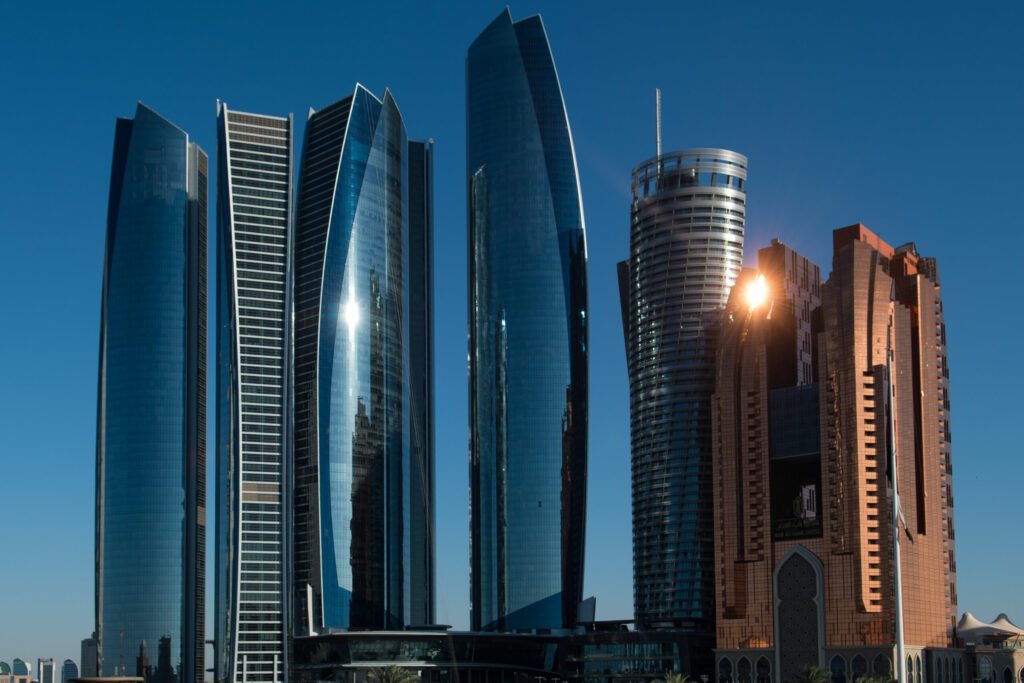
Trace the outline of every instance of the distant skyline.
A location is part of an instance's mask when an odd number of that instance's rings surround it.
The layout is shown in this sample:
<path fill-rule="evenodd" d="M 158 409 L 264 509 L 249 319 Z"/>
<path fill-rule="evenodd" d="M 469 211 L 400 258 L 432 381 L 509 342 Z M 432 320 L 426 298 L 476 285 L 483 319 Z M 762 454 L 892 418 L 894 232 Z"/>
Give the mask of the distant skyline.
<path fill-rule="evenodd" d="M 590 473 L 585 596 L 597 595 L 597 618 L 632 618 L 628 395 L 615 267 L 628 249 L 631 168 L 654 155 L 654 87 L 663 90 L 663 149 L 714 146 L 736 150 L 749 158 L 745 265 L 756 263 L 756 251 L 776 236 L 830 272 L 833 229 L 861 221 L 893 245 L 912 239 L 939 262 L 949 339 L 959 608 L 987 620 L 1003 610 L 1019 623 L 1024 617 L 1024 596 L 1013 590 L 1024 556 L 1016 523 L 992 515 L 994 507 L 1017 509 L 1024 472 L 1024 450 L 1017 438 L 1024 371 L 1016 358 L 1024 323 L 1013 305 L 1024 241 L 1019 208 L 1024 56 L 1016 46 L 1024 25 L 1024 12 L 1016 7 L 921 6 L 721 3 L 520 3 L 510 5 L 516 19 L 541 12 L 551 42 L 574 138 L 588 232 L 590 312 Z M 435 323 L 437 394 L 437 621 L 465 629 L 469 622 L 464 58 L 469 45 L 505 3 L 305 6 L 282 13 L 280 4 L 259 2 L 248 5 L 127 5 L 112 9 L 67 3 L 7 7 L 0 35 L 5 105 L 0 111 L 9 162 L 0 166 L 0 248 L 7 334 L 0 335 L 4 385 L 0 406 L 4 499 L 0 530 L 6 556 L 0 575 L 0 603 L 9 617 L 0 626 L 0 661 L 80 658 L 80 641 L 92 632 L 96 382 L 104 230 L 115 118 L 131 116 L 139 99 L 181 127 L 210 155 L 216 154 L 215 100 L 219 97 L 241 110 L 296 116 L 296 138 L 301 139 L 308 107 L 323 108 L 362 83 L 375 92 L 393 90 L 411 137 L 435 139 Z M 41 542 L 62 550 L 57 560 L 37 552 Z M 272 33 L 277 39 L 273 54 L 258 37 Z"/>

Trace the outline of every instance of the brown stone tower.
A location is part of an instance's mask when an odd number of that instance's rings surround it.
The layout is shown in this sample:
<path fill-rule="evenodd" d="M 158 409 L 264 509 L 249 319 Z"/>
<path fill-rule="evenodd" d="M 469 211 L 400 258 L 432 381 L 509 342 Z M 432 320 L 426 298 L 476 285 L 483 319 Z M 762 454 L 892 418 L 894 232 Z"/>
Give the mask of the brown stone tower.
<path fill-rule="evenodd" d="M 895 631 L 890 443 L 895 447 L 902 515 L 901 546 L 904 628 L 910 682 L 924 683 L 931 663 L 960 655 L 943 651 L 954 644 L 956 601 L 948 410 L 948 376 L 939 281 L 934 260 L 919 257 L 912 243 L 894 250 L 862 225 L 835 230 L 833 272 L 822 286 L 818 267 L 777 241 L 759 252 L 759 271 L 745 270 L 731 293 L 718 350 L 713 411 L 717 643 L 719 681 L 788 681 L 805 663 L 827 667 L 837 683 L 867 674 L 894 675 Z M 887 362 L 892 348 L 893 413 L 890 421 Z"/>

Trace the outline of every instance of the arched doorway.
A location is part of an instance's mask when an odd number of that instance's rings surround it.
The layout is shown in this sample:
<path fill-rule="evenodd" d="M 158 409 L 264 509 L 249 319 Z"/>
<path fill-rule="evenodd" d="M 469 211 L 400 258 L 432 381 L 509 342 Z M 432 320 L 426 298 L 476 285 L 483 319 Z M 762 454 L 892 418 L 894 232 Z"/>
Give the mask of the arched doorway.
<path fill-rule="evenodd" d="M 824 625 L 822 608 L 823 580 L 823 569 L 820 560 L 805 548 L 798 544 L 784 556 L 776 567 L 774 575 L 775 601 L 775 631 L 777 647 L 776 654 L 778 664 L 775 672 L 777 681 L 793 680 L 805 666 L 823 664 L 822 646 Z"/>

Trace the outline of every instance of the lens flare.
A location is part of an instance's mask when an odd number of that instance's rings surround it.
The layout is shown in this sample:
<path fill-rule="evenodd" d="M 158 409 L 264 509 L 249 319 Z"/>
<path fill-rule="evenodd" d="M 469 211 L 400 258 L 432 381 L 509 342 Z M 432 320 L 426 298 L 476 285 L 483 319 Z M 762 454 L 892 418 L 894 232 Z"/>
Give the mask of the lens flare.
<path fill-rule="evenodd" d="M 747 285 L 745 293 L 746 299 L 750 309 L 752 311 L 760 306 L 767 300 L 768 294 L 768 287 L 764 274 L 758 274 L 754 281 Z"/>

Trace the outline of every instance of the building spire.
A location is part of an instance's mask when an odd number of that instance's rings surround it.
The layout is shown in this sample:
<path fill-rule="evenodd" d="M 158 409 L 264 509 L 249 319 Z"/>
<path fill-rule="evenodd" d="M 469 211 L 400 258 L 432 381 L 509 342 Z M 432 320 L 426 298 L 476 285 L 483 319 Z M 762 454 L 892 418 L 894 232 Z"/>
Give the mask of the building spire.
<path fill-rule="evenodd" d="M 661 92 L 660 88 L 655 88 L 656 110 L 656 156 L 660 157 L 662 153 L 661 130 Z"/>

